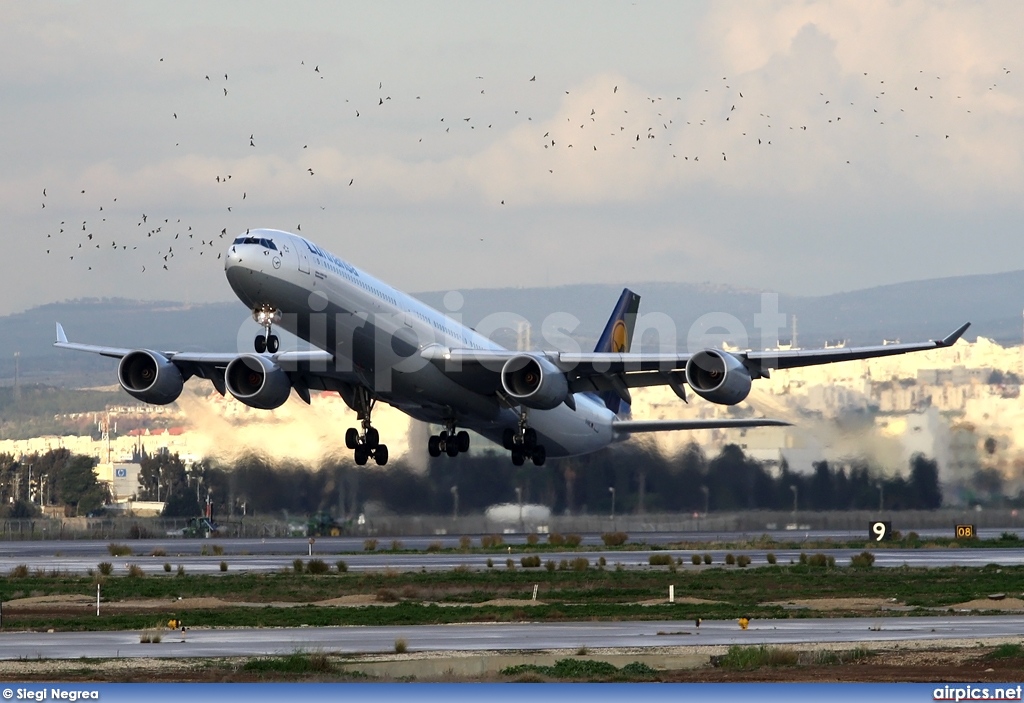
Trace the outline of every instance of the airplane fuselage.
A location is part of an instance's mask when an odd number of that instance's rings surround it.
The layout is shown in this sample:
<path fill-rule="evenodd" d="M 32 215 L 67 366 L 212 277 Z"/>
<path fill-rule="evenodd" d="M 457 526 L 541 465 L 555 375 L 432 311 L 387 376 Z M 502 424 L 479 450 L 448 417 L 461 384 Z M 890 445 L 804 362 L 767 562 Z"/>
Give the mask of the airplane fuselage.
<path fill-rule="evenodd" d="M 273 325 L 334 356 L 333 369 L 325 369 L 324 375 L 350 379 L 353 375 L 378 398 L 420 421 L 441 424 L 453 421 L 460 427 L 471 429 L 500 444 L 503 431 L 519 426 L 519 412 L 498 401 L 495 395 L 472 391 L 472 382 L 457 383 L 450 372 L 421 356 L 430 345 L 446 349 L 503 350 L 500 345 L 407 294 L 392 287 L 298 235 L 276 230 L 258 229 L 239 236 L 229 248 L 225 262 L 226 277 L 237 297 L 252 310 L 265 309 L 276 313 Z M 528 420 L 552 458 L 590 453 L 620 439 L 611 426 L 616 415 L 596 398 L 581 392 L 575 395 L 575 410 L 564 404 L 549 410 L 526 409 Z"/>

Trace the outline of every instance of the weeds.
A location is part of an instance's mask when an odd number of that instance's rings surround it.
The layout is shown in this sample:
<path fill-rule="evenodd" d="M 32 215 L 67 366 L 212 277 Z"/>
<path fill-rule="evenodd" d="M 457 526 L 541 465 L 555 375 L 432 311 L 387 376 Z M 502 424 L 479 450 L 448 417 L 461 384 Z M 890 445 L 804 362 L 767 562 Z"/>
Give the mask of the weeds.
<path fill-rule="evenodd" d="M 765 667 L 795 666 L 798 662 L 797 652 L 785 648 L 769 647 L 765 645 L 751 646 L 732 645 L 724 656 L 712 657 L 712 664 L 718 667 L 739 670 L 757 669 Z"/>
<path fill-rule="evenodd" d="M 247 671 L 282 674 L 295 674 L 328 673 L 333 672 L 335 668 L 327 655 L 321 652 L 314 652 L 308 653 L 300 650 L 286 656 L 251 659 L 244 664 L 242 669 Z"/>
<path fill-rule="evenodd" d="M 306 566 L 306 570 L 309 574 L 316 575 L 325 574 L 329 572 L 329 565 L 321 559 L 310 559 Z"/>

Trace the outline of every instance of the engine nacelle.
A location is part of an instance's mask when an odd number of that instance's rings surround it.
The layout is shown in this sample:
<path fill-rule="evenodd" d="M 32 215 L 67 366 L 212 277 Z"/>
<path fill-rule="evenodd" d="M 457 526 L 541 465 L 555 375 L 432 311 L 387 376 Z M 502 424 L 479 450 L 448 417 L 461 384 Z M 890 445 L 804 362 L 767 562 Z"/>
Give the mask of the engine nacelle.
<path fill-rule="evenodd" d="M 501 383 L 506 393 L 521 404 L 530 408 L 546 410 L 555 408 L 566 400 L 569 395 L 568 383 L 564 373 L 546 358 L 524 354 L 509 359 L 504 365 L 501 372 Z"/>
<path fill-rule="evenodd" d="M 160 353 L 148 350 L 135 350 L 122 357 L 118 367 L 118 380 L 122 388 L 133 397 L 146 403 L 164 405 L 174 402 L 183 390 L 184 379 L 178 367 Z"/>
<path fill-rule="evenodd" d="M 231 361 L 225 369 L 225 386 L 232 396 L 248 406 L 260 409 L 272 409 L 282 406 L 287 400 L 291 390 L 291 382 L 286 372 L 267 357 L 253 354 L 244 354 Z"/>
<path fill-rule="evenodd" d="M 742 362 L 734 356 L 719 350 L 710 349 L 701 351 L 693 355 L 686 364 L 685 371 L 686 381 L 693 391 L 706 400 L 720 404 L 731 405 L 737 404 L 746 398 L 751 388 L 751 376 Z"/>

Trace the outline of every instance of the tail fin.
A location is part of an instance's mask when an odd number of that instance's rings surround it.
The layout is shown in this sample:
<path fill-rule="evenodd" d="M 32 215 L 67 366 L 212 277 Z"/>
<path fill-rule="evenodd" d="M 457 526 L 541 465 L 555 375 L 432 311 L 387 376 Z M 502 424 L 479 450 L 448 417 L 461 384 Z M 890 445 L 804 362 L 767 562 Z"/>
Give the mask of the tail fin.
<path fill-rule="evenodd" d="M 595 347 L 595 352 L 624 353 L 629 351 L 632 339 L 637 314 L 639 308 L 640 296 L 627 288 L 622 293 Z M 603 391 L 597 395 L 605 404 L 608 409 L 620 416 L 628 416 L 630 408 L 615 391 Z"/>

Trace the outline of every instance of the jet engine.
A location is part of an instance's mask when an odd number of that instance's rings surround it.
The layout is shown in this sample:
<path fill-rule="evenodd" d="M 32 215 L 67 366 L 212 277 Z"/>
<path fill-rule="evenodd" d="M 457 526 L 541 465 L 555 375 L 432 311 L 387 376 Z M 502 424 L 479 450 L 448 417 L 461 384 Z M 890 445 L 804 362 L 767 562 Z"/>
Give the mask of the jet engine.
<path fill-rule="evenodd" d="M 706 400 L 720 404 L 731 405 L 737 404 L 746 398 L 751 388 L 751 376 L 741 360 L 730 354 L 718 350 L 711 349 L 701 351 L 693 355 L 686 364 L 685 371 L 686 380 L 693 391 Z"/>
<path fill-rule="evenodd" d="M 162 405 L 174 402 L 182 392 L 184 380 L 178 367 L 160 353 L 147 350 L 135 350 L 122 357 L 118 367 L 118 380 L 122 388 L 133 397 L 146 403 Z"/>
<path fill-rule="evenodd" d="M 269 359 L 263 356 L 252 354 L 244 354 L 231 361 L 225 369 L 225 387 L 239 401 L 251 407 L 262 409 L 274 409 L 284 404 L 288 399 L 291 389 L 291 382 L 286 372 Z"/>
<path fill-rule="evenodd" d="M 566 400 L 569 395 L 568 383 L 564 373 L 546 358 L 528 355 L 519 355 L 508 360 L 504 365 L 501 372 L 501 383 L 506 393 L 513 399 L 530 408 L 546 410 L 555 408 Z"/>

